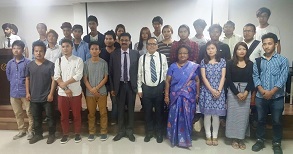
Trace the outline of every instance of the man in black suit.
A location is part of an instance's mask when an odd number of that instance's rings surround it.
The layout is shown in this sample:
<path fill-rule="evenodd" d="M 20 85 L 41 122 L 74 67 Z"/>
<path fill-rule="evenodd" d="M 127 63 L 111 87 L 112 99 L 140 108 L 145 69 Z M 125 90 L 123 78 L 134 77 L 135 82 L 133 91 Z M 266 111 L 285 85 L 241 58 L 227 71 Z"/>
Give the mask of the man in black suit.
<path fill-rule="evenodd" d="M 119 38 L 118 38 L 122 49 L 118 49 L 111 53 L 109 67 L 109 72 L 111 91 L 111 95 L 116 97 L 118 105 L 118 123 L 119 131 L 117 135 L 112 140 L 116 141 L 120 140 L 122 137 L 127 136 L 130 141 L 134 142 L 135 138 L 133 134 L 134 112 L 135 101 L 137 90 L 137 83 L 138 63 L 139 55 L 138 51 L 129 49 L 129 45 L 131 42 L 131 35 L 128 33 L 122 33 Z M 125 106 L 127 103 L 128 109 L 127 115 L 124 115 L 125 111 Z"/>

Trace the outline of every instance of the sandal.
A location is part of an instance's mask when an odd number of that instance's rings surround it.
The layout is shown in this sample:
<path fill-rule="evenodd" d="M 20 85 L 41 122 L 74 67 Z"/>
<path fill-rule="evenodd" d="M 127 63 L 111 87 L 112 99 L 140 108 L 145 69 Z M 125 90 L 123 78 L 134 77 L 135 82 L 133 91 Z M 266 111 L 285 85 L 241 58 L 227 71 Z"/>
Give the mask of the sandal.
<path fill-rule="evenodd" d="M 242 140 L 238 142 L 240 143 L 238 144 L 240 149 L 243 150 L 247 149 L 246 148 L 246 145 L 245 144 Z"/>
<path fill-rule="evenodd" d="M 211 138 L 207 138 L 206 140 L 206 144 L 210 146 L 213 145 L 213 142 Z"/>
<path fill-rule="evenodd" d="M 239 145 L 237 141 L 238 140 L 234 140 L 233 139 L 232 146 L 234 149 L 239 149 Z"/>
<path fill-rule="evenodd" d="M 217 138 L 213 138 L 212 143 L 213 146 L 217 146 L 218 144 L 218 139 Z"/>

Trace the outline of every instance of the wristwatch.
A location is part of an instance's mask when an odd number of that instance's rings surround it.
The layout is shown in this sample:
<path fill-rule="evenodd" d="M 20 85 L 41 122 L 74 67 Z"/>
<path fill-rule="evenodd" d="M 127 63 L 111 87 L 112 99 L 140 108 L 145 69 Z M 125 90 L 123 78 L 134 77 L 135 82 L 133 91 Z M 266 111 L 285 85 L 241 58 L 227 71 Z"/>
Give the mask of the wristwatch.
<path fill-rule="evenodd" d="M 66 85 L 66 87 L 61 89 L 63 89 L 65 91 L 69 89 Z"/>

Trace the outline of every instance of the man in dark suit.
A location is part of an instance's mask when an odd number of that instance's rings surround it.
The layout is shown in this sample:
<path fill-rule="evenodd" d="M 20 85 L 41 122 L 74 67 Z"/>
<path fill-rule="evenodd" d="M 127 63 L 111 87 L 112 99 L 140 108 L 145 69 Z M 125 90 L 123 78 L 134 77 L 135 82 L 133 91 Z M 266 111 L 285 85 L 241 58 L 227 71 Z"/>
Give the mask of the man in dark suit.
<path fill-rule="evenodd" d="M 138 51 L 129 49 L 129 45 L 131 42 L 131 35 L 128 33 L 122 33 L 119 38 L 118 38 L 122 49 L 118 49 L 111 53 L 109 67 L 109 75 L 110 79 L 111 95 L 116 97 L 118 105 L 118 123 L 119 131 L 117 135 L 112 140 L 116 141 L 120 140 L 122 137 L 127 136 L 130 141 L 134 142 L 135 138 L 133 134 L 134 112 L 135 101 L 137 90 L 137 83 L 138 63 L 139 55 Z M 128 110 L 127 115 L 124 115 L 125 105 L 128 105 Z"/>

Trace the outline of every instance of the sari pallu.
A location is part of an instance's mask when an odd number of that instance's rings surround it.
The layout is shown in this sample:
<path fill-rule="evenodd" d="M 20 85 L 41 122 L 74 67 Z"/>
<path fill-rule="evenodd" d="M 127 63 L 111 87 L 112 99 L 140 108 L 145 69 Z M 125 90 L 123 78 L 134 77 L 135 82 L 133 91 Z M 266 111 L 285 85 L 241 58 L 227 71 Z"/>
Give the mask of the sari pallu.
<path fill-rule="evenodd" d="M 183 147 L 188 147 L 192 146 L 191 140 L 192 124 L 192 120 L 194 116 L 196 104 L 195 98 L 196 94 L 196 87 L 195 78 L 198 74 L 196 72 L 199 65 L 189 61 L 183 67 L 179 68 L 175 62 L 170 67 L 167 74 L 172 77 L 170 87 L 170 93 L 169 95 L 170 99 L 169 110 L 170 108 L 168 119 L 167 132 L 167 136 L 170 141 L 172 146 L 177 145 Z"/>

